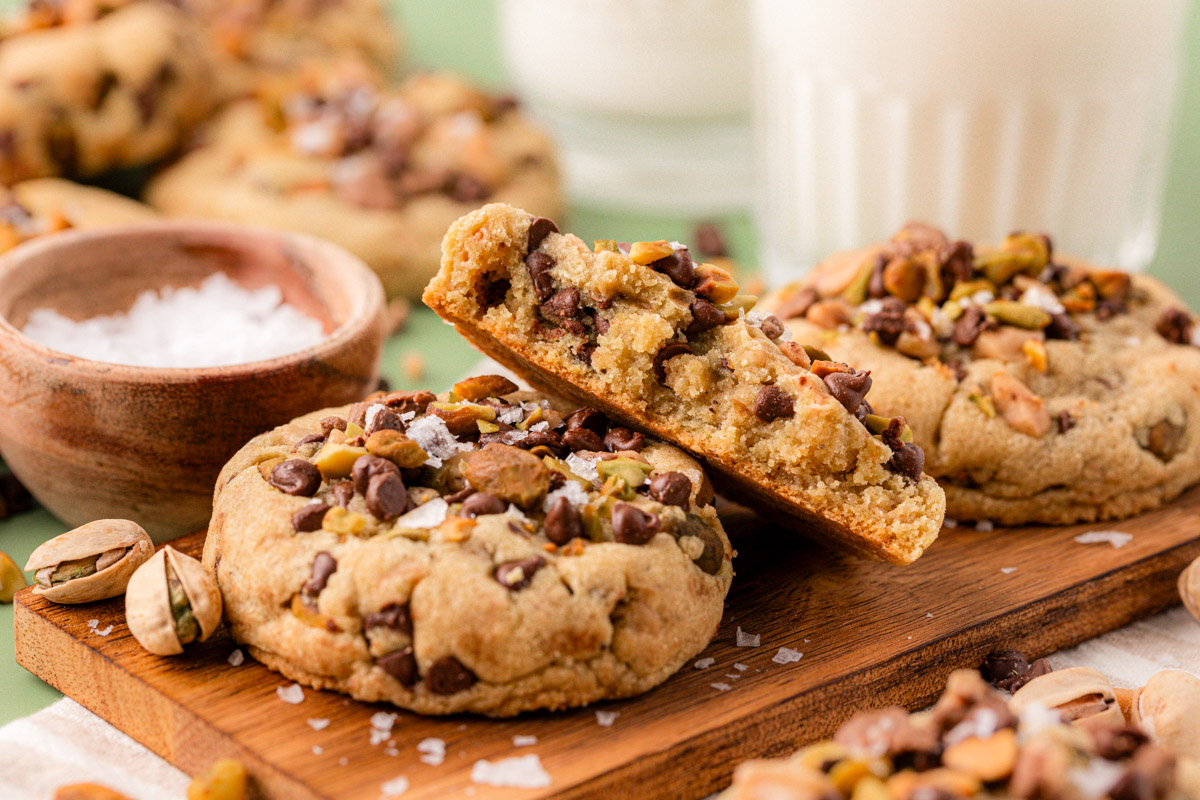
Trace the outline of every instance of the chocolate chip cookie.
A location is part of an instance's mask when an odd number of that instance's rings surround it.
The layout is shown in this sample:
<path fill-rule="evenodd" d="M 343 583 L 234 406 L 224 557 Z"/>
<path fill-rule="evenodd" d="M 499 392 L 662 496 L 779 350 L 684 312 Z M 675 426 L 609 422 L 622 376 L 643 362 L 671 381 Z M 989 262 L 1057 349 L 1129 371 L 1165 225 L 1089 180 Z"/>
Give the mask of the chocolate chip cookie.
<path fill-rule="evenodd" d="M 551 214 L 562 208 L 557 167 L 551 143 L 507 98 L 489 96 L 446 74 L 418 74 L 393 91 L 380 89 L 358 70 L 313 75 L 272 103 L 239 103 L 224 113 L 207 134 L 207 144 L 193 151 L 149 185 L 148 202 L 170 215 L 224 219 L 303 231 L 334 241 L 363 258 L 379 274 L 389 294 L 416 297 L 437 268 L 441 238 L 452 220 L 490 198 L 508 199 Z"/>
<path fill-rule="evenodd" d="M 1058 255 L 1044 234 L 1016 233 L 994 247 L 956 241 L 928 226 L 912 224 L 884 243 L 828 259 L 802 280 L 764 301 L 800 341 L 811 342 L 873 376 L 872 404 L 880 414 L 903 416 L 926 455 L 926 470 L 943 484 L 950 516 L 1012 524 L 1035 522 L 1061 524 L 1129 516 L 1169 501 L 1200 478 L 1200 351 L 1193 343 L 1194 319 L 1178 298 L 1154 278 L 1105 269 Z"/>
<path fill-rule="evenodd" d="M 875 415 L 867 398 L 872 377 L 790 339 L 780 320 L 754 311 L 754 298 L 743 294 L 729 273 L 713 264 L 695 264 L 682 243 L 598 241 L 590 248 L 575 236 L 560 233 L 549 219 L 493 203 L 455 222 L 445 238 L 441 271 L 425 290 L 424 301 L 480 348 L 542 388 L 602 408 L 613 417 L 642 428 L 699 456 L 713 472 L 721 491 L 790 526 L 895 563 L 911 563 L 938 536 L 944 508 L 943 491 L 921 471 L 924 458 L 903 421 Z"/>
<path fill-rule="evenodd" d="M 114 169 L 147 164 L 172 153 L 197 123 L 209 114 L 215 101 L 214 60 L 203 34 L 190 16 L 164 0 L 139 0 L 124 4 L 31 1 L 25 12 L 8 24 L 0 38 L 0 182 L 7 185 L 30 178 L 50 176 L 86 177 Z"/>
<path fill-rule="evenodd" d="M 252 440 L 225 468 L 219 477 L 203 562 L 218 577 L 232 634 L 262 663 L 299 682 L 432 715 L 464 711 L 503 717 L 532 709 L 557 709 L 644 692 L 660 683 L 706 646 L 717 629 L 731 577 L 731 549 L 711 503 L 713 491 L 698 463 L 678 450 L 616 424 L 596 409 L 567 407 L 525 392 L 499 376 L 480 376 L 457 383 L 451 393 L 411 392 L 380 393 L 357 405 L 310 414 Z"/>

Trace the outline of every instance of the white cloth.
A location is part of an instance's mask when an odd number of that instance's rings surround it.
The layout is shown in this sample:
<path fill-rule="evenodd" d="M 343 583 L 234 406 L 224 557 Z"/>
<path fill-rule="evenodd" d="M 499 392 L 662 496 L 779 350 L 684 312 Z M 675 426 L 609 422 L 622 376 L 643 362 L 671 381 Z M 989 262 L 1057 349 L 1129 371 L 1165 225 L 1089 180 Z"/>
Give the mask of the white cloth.
<path fill-rule="evenodd" d="M 185 795 L 188 777 L 72 700 L 64 699 L 35 714 L 0 728 L 0 797 L 4 800 L 50 800 L 56 787 L 77 782 L 91 782 L 109 786 L 135 800 L 181 800 Z M 1136 687 L 1160 669 L 1178 668 L 1200 675 L 1200 625 L 1180 607 L 1118 630 L 1050 657 L 1053 667 L 1091 666 L 1110 676 L 1117 686 Z"/>

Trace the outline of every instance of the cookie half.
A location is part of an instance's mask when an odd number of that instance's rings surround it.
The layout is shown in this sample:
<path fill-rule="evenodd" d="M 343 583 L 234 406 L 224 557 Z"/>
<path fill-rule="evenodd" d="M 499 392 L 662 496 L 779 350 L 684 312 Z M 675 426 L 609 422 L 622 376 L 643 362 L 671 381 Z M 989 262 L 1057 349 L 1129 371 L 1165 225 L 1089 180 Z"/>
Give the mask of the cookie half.
<path fill-rule="evenodd" d="M 505 98 L 489 96 L 446 74 L 418 74 L 395 89 L 382 89 L 354 67 L 344 71 L 322 71 L 280 91 L 275 101 L 235 103 L 207 130 L 206 143 L 163 172 L 147 189 L 147 202 L 169 215 L 229 220 L 305 232 L 336 242 L 365 260 L 379 274 L 389 295 L 417 296 L 438 267 L 441 237 L 456 218 L 490 198 L 523 204 L 550 215 L 563 209 L 558 171 L 551 141 Z"/>
<path fill-rule="evenodd" d="M 874 383 L 870 400 L 879 414 L 905 417 L 926 457 L 926 468 L 946 489 L 948 512 L 952 517 L 1015 524 L 1035 522 L 1061 524 L 1129 516 L 1171 500 L 1200 479 L 1200 350 L 1192 344 L 1194 325 L 1191 313 L 1174 294 L 1153 278 L 1100 268 L 1056 254 L 1045 234 L 1015 234 L 993 247 L 952 240 L 936 229 L 914 223 L 881 244 L 829 258 L 802 281 L 784 288 L 763 302 L 800 340 L 817 343 L 834 357 L 871 371 Z"/>
<path fill-rule="evenodd" d="M 232 635 L 263 663 L 302 683 L 433 715 L 467 711 L 503 717 L 532 709 L 558 709 L 641 693 L 662 682 L 707 645 L 716 631 L 732 575 L 731 548 L 711 503 L 712 489 L 698 463 L 677 449 L 614 425 L 596 409 L 565 409 L 493 375 L 457 383 L 453 393 L 405 392 L 378 394 L 355 406 L 315 412 L 253 439 L 225 468 L 218 482 L 203 562 L 218 578 Z"/>
<path fill-rule="evenodd" d="M 693 265 L 687 248 L 675 242 L 642 242 L 627 246 L 597 241 L 594 250 L 545 219 L 495 203 L 459 219 L 445 236 L 441 271 L 425 290 L 424 301 L 480 348 L 539 386 L 603 409 L 610 415 L 680 446 L 703 460 L 725 493 L 802 531 L 815 533 L 867 555 L 897 563 L 911 563 L 938 536 L 945 499 L 936 482 L 921 473 L 921 449 L 909 443 L 903 422 L 874 417 L 866 397 L 872 378 L 787 339 L 779 320 L 757 314 L 729 275 L 713 265 Z"/>

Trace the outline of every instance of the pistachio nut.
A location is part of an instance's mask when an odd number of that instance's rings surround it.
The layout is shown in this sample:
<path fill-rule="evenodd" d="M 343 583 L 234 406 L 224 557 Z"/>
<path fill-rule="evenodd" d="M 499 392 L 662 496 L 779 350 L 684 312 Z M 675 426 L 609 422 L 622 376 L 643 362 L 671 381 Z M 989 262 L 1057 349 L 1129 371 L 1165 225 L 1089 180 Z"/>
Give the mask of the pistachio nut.
<path fill-rule="evenodd" d="M 614 477 L 622 481 L 625 489 L 632 490 L 644 484 L 653 468 L 647 463 L 626 457 L 596 461 L 595 466 L 602 482 Z"/>
<path fill-rule="evenodd" d="M 84 525 L 45 542 L 31 554 L 24 569 L 36 572 L 36 585 L 34 592 L 55 603 L 68 604 L 86 603 L 115 597 L 124 593 L 133 573 L 154 554 L 152 539 L 141 527 L 132 521 L 119 519 L 102 519 Z"/>
<path fill-rule="evenodd" d="M 0 551 L 0 603 L 11 603 L 16 592 L 25 587 L 27 583 L 23 573 L 6 553 Z"/>
<path fill-rule="evenodd" d="M 185 645 L 207 639 L 219 625 L 222 611 L 220 592 L 212 575 L 196 560 L 166 546 L 140 566 L 130 578 L 126 592 L 126 618 L 131 634 L 149 652 L 159 655 L 173 655 L 181 653 Z"/>
<path fill-rule="evenodd" d="M 1035 678 L 1017 691 L 1008 703 L 1012 712 L 1019 715 L 1031 705 L 1038 704 L 1058 712 L 1063 721 L 1093 729 L 1124 724 L 1124 718 L 1111 683 L 1103 674 L 1091 668 L 1077 667 L 1050 672 Z"/>
<path fill-rule="evenodd" d="M 1164 670 L 1153 675 L 1137 695 L 1131 706 L 1132 722 L 1158 744 L 1177 756 L 1200 758 L 1200 678 L 1179 670 Z"/>
<path fill-rule="evenodd" d="M 1004 420 L 1013 430 L 1037 439 L 1048 432 L 1051 426 L 1051 420 L 1043 399 L 1030 390 L 1026 385 L 1016 378 L 1003 371 L 996 371 L 991 382 L 991 394 L 996 410 Z"/>
<path fill-rule="evenodd" d="M 1051 317 L 1049 313 L 1035 306 L 1016 301 L 1004 300 L 996 300 L 983 305 L 984 311 L 1001 322 L 1026 329 L 1039 329 L 1047 327 L 1051 321 Z"/>
<path fill-rule="evenodd" d="M 1178 591 L 1184 606 L 1194 618 L 1200 621 L 1200 558 L 1196 558 L 1180 575 L 1178 581 Z"/>

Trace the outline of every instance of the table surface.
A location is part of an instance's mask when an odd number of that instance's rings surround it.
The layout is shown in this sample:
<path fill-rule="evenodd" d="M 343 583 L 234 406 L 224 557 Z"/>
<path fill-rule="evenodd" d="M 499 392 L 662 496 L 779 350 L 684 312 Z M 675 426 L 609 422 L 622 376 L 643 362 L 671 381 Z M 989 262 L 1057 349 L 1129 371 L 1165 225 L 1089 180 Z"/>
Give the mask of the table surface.
<path fill-rule="evenodd" d="M 1175 126 L 1174 144 L 1158 255 L 1149 269 L 1177 289 L 1194 306 L 1200 302 L 1200 269 L 1194 269 L 1200 253 L 1200 1 L 1191 4 L 1187 39 L 1190 49 Z M 494 88 L 506 84 L 496 40 L 493 0 L 393 0 L 396 15 L 405 29 L 410 62 L 419 66 L 452 68 Z M 471 348 L 427 309 L 415 310 L 407 328 L 390 341 L 384 351 L 383 372 L 395 388 L 446 388 L 479 357 Z M 695 220 L 632 214 L 609 210 L 571 206 L 570 228 L 584 239 L 611 238 L 631 241 L 662 238 L 688 240 Z M 14 663 L 11 605 L 0 605 L 0 724 L 34 712 L 58 698 L 58 693 Z M 0 547 L 21 565 L 38 544 L 66 529 L 46 511 L 37 510 L 0 522 Z M 754 261 L 755 247 L 752 226 L 746 215 L 723 220 L 734 255 L 751 265 Z M 415 378 L 406 373 L 403 363 L 415 352 L 424 362 L 424 374 Z M 14 5 L 13 0 L 0 0 L 0 10 Z"/>

